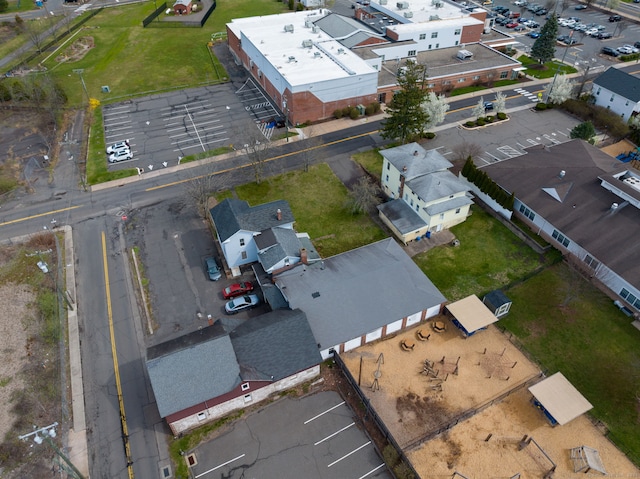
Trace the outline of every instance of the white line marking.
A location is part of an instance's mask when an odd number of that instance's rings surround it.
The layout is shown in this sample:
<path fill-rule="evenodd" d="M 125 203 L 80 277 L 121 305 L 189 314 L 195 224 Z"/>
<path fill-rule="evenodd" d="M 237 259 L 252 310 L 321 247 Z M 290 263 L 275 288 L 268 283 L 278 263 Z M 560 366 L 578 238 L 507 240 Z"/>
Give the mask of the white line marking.
<path fill-rule="evenodd" d="M 539 143 L 531 139 L 527 139 L 527 141 L 533 145 L 538 145 Z"/>
<path fill-rule="evenodd" d="M 568 137 L 568 136 L 567 134 L 563 132 L 558 130 L 558 133 L 566 137 Z"/>
<path fill-rule="evenodd" d="M 368 440 L 368 442 L 340 458 L 335 461 L 327 466 L 328 468 L 331 467 L 339 462 L 343 460 L 362 449 L 367 446 L 372 442 Z"/>
<path fill-rule="evenodd" d="M 187 113 L 187 115 L 193 126 L 196 134 L 203 150 L 204 151 L 206 151 L 201 139 L 197 128 L 186 105 L 184 105 L 185 110 Z"/>
<path fill-rule="evenodd" d="M 353 421 L 352 423 L 340 429 L 339 430 L 315 443 L 314 442 L 314 446 L 316 446 L 329 439 L 337 435 L 342 432 L 356 424 Z"/>
<path fill-rule="evenodd" d="M 381 468 L 385 466 L 385 464 L 383 463 L 365 474 L 359 478 L 357 479 L 363 479 L 372 474 Z"/>
<path fill-rule="evenodd" d="M 485 151 L 485 153 L 495 160 L 495 161 L 499 161 L 499 158 L 495 156 L 490 153 Z"/>
<path fill-rule="evenodd" d="M 195 476 L 196 479 L 227 465 L 239 459 L 243 458 L 246 455 L 244 454 L 241 455 L 237 457 L 217 466 L 209 470 L 199 474 Z"/>
<path fill-rule="evenodd" d="M 516 144 L 521 148 L 523 149 L 526 148 L 526 147 L 518 142 Z"/>
<path fill-rule="evenodd" d="M 345 402 L 344 401 L 340 403 L 321 413 L 309 419 L 303 423 L 305 425 L 324 415 L 341 406 L 345 404 Z"/>

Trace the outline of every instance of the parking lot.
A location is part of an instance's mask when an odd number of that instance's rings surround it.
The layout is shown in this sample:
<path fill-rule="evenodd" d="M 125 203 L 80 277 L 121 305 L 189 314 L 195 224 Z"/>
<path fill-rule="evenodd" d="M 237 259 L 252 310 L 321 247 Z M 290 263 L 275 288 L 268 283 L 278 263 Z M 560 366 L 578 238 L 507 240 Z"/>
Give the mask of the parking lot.
<path fill-rule="evenodd" d="M 258 128 L 266 138 L 270 138 L 274 130 L 267 120 L 278 116 L 278 112 L 261 90 L 252 80 L 247 80 L 243 86 L 236 90 L 231 83 L 172 92 L 105 105 L 102 111 L 106 146 L 125 140 L 129 141 L 133 158 L 109 164 L 110 169 L 138 167 L 147 171 L 177 164 L 182 157 L 236 144 L 243 144 L 248 129 Z"/>
<path fill-rule="evenodd" d="M 391 478 L 383 461 L 377 453 L 372 443 L 355 422 L 353 413 L 337 393 L 332 391 L 318 393 L 298 399 L 286 397 L 234 423 L 230 429 L 219 437 L 201 445 L 192 453 L 197 464 L 191 468 L 192 477 L 197 479 L 230 478 L 290 478 L 321 479 L 338 478 L 342 479 Z"/>

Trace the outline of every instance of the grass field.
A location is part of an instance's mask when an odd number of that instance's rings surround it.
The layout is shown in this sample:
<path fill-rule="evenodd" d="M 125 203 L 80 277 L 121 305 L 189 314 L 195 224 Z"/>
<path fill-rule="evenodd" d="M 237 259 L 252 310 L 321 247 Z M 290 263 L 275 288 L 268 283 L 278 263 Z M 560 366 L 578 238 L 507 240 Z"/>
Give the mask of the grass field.
<path fill-rule="evenodd" d="M 532 58 L 522 54 L 517 60 L 521 62 L 527 69 L 523 72 L 527 75 L 540 79 L 551 78 L 557 73 L 562 74 L 567 74 L 576 73 L 577 71 L 574 67 L 554 60 L 545 63 L 543 68 L 541 68 L 538 62 Z"/>
<path fill-rule="evenodd" d="M 594 406 L 592 414 L 610 429 L 610 437 L 636 464 L 640 466 L 640 435 L 638 431 L 640 424 L 640 348 L 640 332 L 630 324 L 630 320 L 617 309 L 609 298 L 569 269 L 566 264 L 562 263 L 553 266 L 523 283 L 505 291 L 513 303 L 510 314 L 498 323 L 514 334 L 525 347 L 550 374 L 561 371 Z"/>
<path fill-rule="evenodd" d="M 236 2 L 221 1 L 203 28 L 143 28 L 141 21 L 154 10 L 153 2 L 107 8 L 87 22 L 75 38 L 92 37 L 95 46 L 79 60 L 60 63 L 57 58 L 70 47 L 72 42 L 64 45 L 58 52 L 45 62 L 45 66 L 57 77 L 61 79 L 72 106 L 86 102 L 78 75 L 73 70 L 82 69 L 85 83 L 90 96 L 104 102 L 114 101 L 123 97 L 180 88 L 185 88 L 223 80 L 227 77 L 224 69 L 210 53 L 207 45 L 213 33 L 225 31 L 225 24 L 235 18 L 253 15 L 264 15 L 281 12 L 286 7 L 283 3 L 272 0 L 240 0 Z M 111 93 L 103 93 L 101 86 L 109 86 Z"/>
<path fill-rule="evenodd" d="M 288 201 L 296 221 L 295 230 L 308 233 L 321 256 L 328 257 L 386 238 L 386 233 L 376 225 L 368 215 L 352 215 L 346 204 L 348 200 L 348 193 L 346 188 L 333 173 L 327 164 L 309 167 L 309 172 L 297 171 L 270 178 L 257 185 L 252 183 L 234 189 L 240 199 L 248 201 L 251 206 L 281 199 Z"/>
<path fill-rule="evenodd" d="M 499 288 L 521 279 L 534 272 L 539 268 L 551 264 L 560 257 L 556 250 L 542 256 L 533 251 L 507 229 L 480 208 L 472 206 L 472 215 L 463 223 L 450 229 L 460 241 L 460 246 L 455 248 L 447 246 L 433 249 L 414 257 L 415 261 L 450 302 L 474 294 L 481 296 L 494 289 Z"/>

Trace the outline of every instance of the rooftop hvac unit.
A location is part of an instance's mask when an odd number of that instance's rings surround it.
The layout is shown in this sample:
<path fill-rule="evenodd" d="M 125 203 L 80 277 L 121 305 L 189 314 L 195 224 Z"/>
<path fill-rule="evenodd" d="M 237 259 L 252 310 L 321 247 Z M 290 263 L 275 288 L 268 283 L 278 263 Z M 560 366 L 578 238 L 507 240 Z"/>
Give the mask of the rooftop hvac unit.
<path fill-rule="evenodd" d="M 402 2 L 397 2 L 396 7 L 401 10 L 404 9 L 408 9 L 409 7 L 409 3 L 406 1 L 400 1 Z"/>
<path fill-rule="evenodd" d="M 344 49 L 342 48 L 338 48 L 337 53 L 340 54 L 344 53 Z"/>
<path fill-rule="evenodd" d="M 404 12 L 404 17 L 407 18 L 412 18 L 413 16 L 413 12 L 409 11 L 408 12 Z"/>
<path fill-rule="evenodd" d="M 321 53 L 319 52 L 314 52 L 314 58 L 321 58 Z"/>
<path fill-rule="evenodd" d="M 459 50 L 456 55 L 457 58 L 463 60 L 471 59 L 473 57 L 473 53 L 467 50 Z"/>
<path fill-rule="evenodd" d="M 312 28 L 312 33 L 318 33 L 319 31 L 319 27 L 315 25 L 313 25 Z"/>
<path fill-rule="evenodd" d="M 387 0 L 379 0 L 379 4 L 382 5 L 387 5 Z"/>
<path fill-rule="evenodd" d="M 440 17 L 437 15 L 432 15 L 429 17 L 429 21 L 436 21 L 440 20 Z"/>
<path fill-rule="evenodd" d="M 305 22 L 305 28 L 311 28 L 313 26 L 313 22 L 309 19 L 306 19 Z"/>
<path fill-rule="evenodd" d="M 443 3 L 439 1 L 438 1 L 434 2 L 435 9 L 436 8 L 441 8 L 443 7 Z"/>
<path fill-rule="evenodd" d="M 313 41 L 310 39 L 305 39 L 307 40 L 303 40 L 302 45 L 303 48 L 312 48 L 313 44 Z"/>
<path fill-rule="evenodd" d="M 296 60 L 295 56 L 289 56 L 288 58 L 288 62 L 296 62 Z"/>
<path fill-rule="evenodd" d="M 294 31 L 294 25 L 292 24 L 288 24 L 284 26 L 284 30 L 285 32 L 289 32 L 293 33 Z"/>

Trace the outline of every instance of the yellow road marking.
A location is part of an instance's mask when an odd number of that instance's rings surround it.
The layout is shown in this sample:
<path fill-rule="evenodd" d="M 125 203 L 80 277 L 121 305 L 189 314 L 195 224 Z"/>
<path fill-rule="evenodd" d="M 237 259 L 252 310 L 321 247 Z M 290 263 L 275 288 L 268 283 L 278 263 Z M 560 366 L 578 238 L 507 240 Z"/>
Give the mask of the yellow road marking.
<path fill-rule="evenodd" d="M 330 142 L 291 152 L 269 158 L 263 161 L 265 162 L 269 162 L 317 149 L 323 148 L 343 142 L 377 133 L 378 130 L 368 132 L 344 138 Z M 232 171 L 250 167 L 253 165 L 249 164 L 246 164 L 211 173 L 202 175 L 157 186 L 145 189 L 145 192 L 152 191 L 180 184 L 210 176 L 214 176 Z"/>
<path fill-rule="evenodd" d="M 134 479 L 133 467 L 133 463 L 131 455 L 126 417 L 123 399 L 117 354 L 113 321 L 110 291 L 107 257 L 106 246 L 106 238 L 103 230 L 101 237 L 102 239 L 102 246 L 103 262 L 105 285 L 105 290 L 107 305 L 107 310 L 111 344 L 113 362 L 119 406 L 124 445 L 127 461 L 128 474 L 130 479 Z"/>
<path fill-rule="evenodd" d="M 0 226 L 3 226 L 33 219 L 62 212 L 68 211 L 82 207 L 84 205 L 78 205 L 48 212 L 34 215 L 20 218 L 1 223 L 0 222 Z"/>

